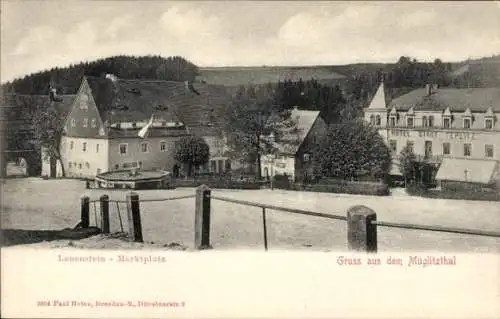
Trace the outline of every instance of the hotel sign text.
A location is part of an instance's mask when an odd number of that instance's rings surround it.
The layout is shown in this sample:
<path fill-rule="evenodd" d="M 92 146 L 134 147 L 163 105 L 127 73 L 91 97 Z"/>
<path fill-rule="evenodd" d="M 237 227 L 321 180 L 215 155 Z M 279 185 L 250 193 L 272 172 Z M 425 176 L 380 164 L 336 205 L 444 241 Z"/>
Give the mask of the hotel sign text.
<path fill-rule="evenodd" d="M 428 131 L 423 131 L 401 130 L 392 129 L 388 131 L 390 136 L 409 137 L 414 137 L 429 138 L 433 139 L 439 137 L 437 136 L 441 134 L 445 135 L 447 139 L 464 140 L 474 140 L 476 134 L 468 132 L 450 132 Z"/>

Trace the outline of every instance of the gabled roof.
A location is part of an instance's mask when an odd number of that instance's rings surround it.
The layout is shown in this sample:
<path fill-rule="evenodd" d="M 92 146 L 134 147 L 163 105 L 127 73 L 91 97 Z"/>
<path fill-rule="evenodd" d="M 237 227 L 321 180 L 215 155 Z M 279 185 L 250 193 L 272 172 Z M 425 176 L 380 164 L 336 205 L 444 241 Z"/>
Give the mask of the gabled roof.
<path fill-rule="evenodd" d="M 399 111 L 406 111 L 413 106 L 415 111 L 444 111 L 448 106 L 452 112 L 464 112 L 468 107 L 471 112 L 486 112 L 491 107 L 494 112 L 500 112 L 500 88 L 473 88 L 467 89 L 439 88 L 429 96 L 425 88 L 421 88 L 412 91 L 393 100 L 388 107 L 395 107 Z"/>
<path fill-rule="evenodd" d="M 111 122 L 122 121 L 136 122 L 149 120 L 153 113 L 174 122 L 179 121 L 183 123 L 191 133 L 203 135 L 213 134 L 218 121 L 212 120 L 212 126 L 207 125 L 211 118 L 218 119 L 217 114 L 229 100 L 224 90 L 205 84 L 190 84 L 188 89 L 185 82 L 118 79 L 113 79 L 93 77 L 85 77 L 88 83 L 102 120 Z"/>
<path fill-rule="evenodd" d="M 295 126 L 293 128 L 285 130 L 281 133 L 283 134 L 282 139 L 289 143 L 276 143 L 275 145 L 279 151 L 279 152 L 289 154 L 295 154 L 299 149 L 305 139 L 309 133 L 315 122 L 318 119 L 320 112 L 318 111 L 301 110 L 294 108 L 291 112 L 290 118 L 294 121 Z"/>

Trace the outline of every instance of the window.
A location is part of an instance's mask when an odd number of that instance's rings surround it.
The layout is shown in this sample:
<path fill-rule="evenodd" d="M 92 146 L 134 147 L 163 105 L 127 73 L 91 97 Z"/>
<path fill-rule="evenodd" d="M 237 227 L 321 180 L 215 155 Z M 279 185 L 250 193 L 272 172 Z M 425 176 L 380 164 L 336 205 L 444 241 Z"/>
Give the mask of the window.
<path fill-rule="evenodd" d="M 123 143 L 119 145 L 119 151 L 120 155 L 126 155 L 128 150 L 128 144 L 124 143 Z"/>
<path fill-rule="evenodd" d="M 427 127 L 428 125 L 427 117 L 425 116 L 423 116 L 422 121 L 423 127 Z"/>
<path fill-rule="evenodd" d="M 488 158 L 493 158 L 494 154 L 494 150 L 493 145 L 485 145 L 485 157 Z"/>
<path fill-rule="evenodd" d="M 119 164 L 115 164 L 114 166 L 115 170 L 118 170 L 119 168 Z"/>
<path fill-rule="evenodd" d="M 451 151 L 450 150 L 450 143 L 446 142 L 445 143 L 444 142 L 442 146 L 443 148 L 443 155 L 450 155 Z"/>
<path fill-rule="evenodd" d="M 485 122 L 485 128 L 491 130 L 493 127 L 493 119 L 486 119 Z"/>
<path fill-rule="evenodd" d="M 72 163 L 70 161 L 68 164 L 68 168 L 71 168 L 72 167 Z"/>
<path fill-rule="evenodd" d="M 471 119 L 469 118 L 465 118 L 463 121 L 463 127 L 466 129 L 470 129 L 471 127 Z"/>
<path fill-rule="evenodd" d="M 82 164 L 80 162 L 78 165 L 79 170 L 80 169 L 82 169 Z"/>
<path fill-rule="evenodd" d="M 444 118 L 443 121 L 443 127 L 446 128 L 450 128 L 451 126 L 451 119 L 449 118 Z"/>
<path fill-rule="evenodd" d="M 308 162 L 310 159 L 310 155 L 306 153 L 307 154 L 303 154 L 303 160 L 304 162 Z"/>
<path fill-rule="evenodd" d="M 375 119 L 374 115 L 371 115 L 370 118 L 370 124 L 375 125 Z"/>
<path fill-rule="evenodd" d="M 71 151 L 74 147 L 74 142 L 72 141 L 70 141 L 70 149 Z"/>
<path fill-rule="evenodd" d="M 96 144 L 96 153 L 100 152 L 99 151 L 100 144 Z"/>
<path fill-rule="evenodd" d="M 414 125 L 414 121 L 413 117 L 408 117 L 407 120 L 407 127 L 413 127 Z"/>
<path fill-rule="evenodd" d="M 391 152 L 394 153 L 396 153 L 397 149 L 397 144 L 396 140 L 390 140 L 389 145 L 390 143 L 390 147 L 389 147 Z"/>
<path fill-rule="evenodd" d="M 166 150 L 166 143 L 165 141 L 161 141 L 160 144 L 160 150 L 161 152 L 165 152 Z"/>
<path fill-rule="evenodd" d="M 391 116 L 390 119 L 390 126 L 395 127 L 396 125 L 396 118 L 395 116 Z"/>
<path fill-rule="evenodd" d="M 377 115 L 376 118 L 376 125 L 379 126 L 381 125 L 381 119 L 380 115 Z"/>
<path fill-rule="evenodd" d="M 85 127 L 88 127 L 88 120 L 89 119 L 85 118 L 83 120 L 83 125 L 81 126 Z"/>
<path fill-rule="evenodd" d="M 143 162 L 142 161 L 138 161 L 137 166 L 140 168 L 142 168 Z"/>
<path fill-rule="evenodd" d="M 210 171 L 212 172 L 216 172 L 216 161 L 212 160 L 210 162 Z"/>
<path fill-rule="evenodd" d="M 97 126 L 96 119 L 94 118 L 92 118 L 91 123 L 92 128 L 95 128 Z"/>
<path fill-rule="evenodd" d="M 424 146 L 425 147 L 424 152 L 425 152 L 424 154 L 425 158 L 430 158 L 432 155 L 432 141 L 425 141 Z"/>
<path fill-rule="evenodd" d="M 141 152 L 146 153 L 148 152 L 148 143 L 146 142 L 142 143 L 141 144 Z"/>
<path fill-rule="evenodd" d="M 71 125 L 72 127 L 76 127 L 76 120 L 75 119 L 71 119 Z"/>
<path fill-rule="evenodd" d="M 433 127 L 434 125 L 434 118 L 433 116 L 429 116 L 428 119 L 428 127 Z"/>
<path fill-rule="evenodd" d="M 87 143 L 85 142 L 83 142 L 82 147 L 82 151 L 85 152 L 86 152 L 87 148 Z"/>
<path fill-rule="evenodd" d="M 90 168 L 90 166 L 89 162 L 86 162 L 86 168 Z"/>
<path fill-rule="evenodd" d="M 471 156 L 471 145 L 470 143 L 466 143 L 465 145 L 464 143 L 464 156 L 469 157 L 467 156 Z"/>
<path fill-rule="evenodd" d="M 414 142 L 412 141 L 407 141 L 407 148 L 409 152 L 413 153 L 414 151 Z"/>

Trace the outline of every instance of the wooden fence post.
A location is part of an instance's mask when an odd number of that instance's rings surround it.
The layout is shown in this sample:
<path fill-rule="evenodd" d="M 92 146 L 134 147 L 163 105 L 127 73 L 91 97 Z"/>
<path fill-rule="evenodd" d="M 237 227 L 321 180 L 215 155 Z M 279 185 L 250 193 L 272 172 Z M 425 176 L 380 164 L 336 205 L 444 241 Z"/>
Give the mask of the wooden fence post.
<path fill-rule="evenodd" d="M 377 253 L 377 226 L 371 223 L 372 221 L 376 221 L 376 213 L 371 209 L 365 206 L 357 205 L 349 208 L 347 212 L 348 242 L 348 248 L 352 251 L 359 251 Z"/>
<path fill-rule="evenodd" d="M 109 209 L 109 199 L 108 195 L 103 195 L 100 197 L 101 215 L 101 231 L 106 234 L 110 233 Z"/>
<path fill-rule="evenodd" d="M 140 211 L 140 207 L 139 196 L 136 192 L 132 192 L 127 195 L 127 208 L 129 231 L 129 240 L 137 242 L 143 242 L 142 229 Z"/>
<path fill-rule="evenodd" d="M 211 191 L 209 187 L 205 185 L 201 185 L 196 189 L 195 210 L 195 249 L 207 249 L 211 248 L 210 243 L 210 201 Z"/>
<path fill-rule="evenodd" d="M 90 210 L 90 200 L 88 196 L 82 196 L 81 201 L 81 222 L 80 226 L 83 228 L 88 228 L 89 226 L 89 222 L 90 218 L 89 214 Z"/>

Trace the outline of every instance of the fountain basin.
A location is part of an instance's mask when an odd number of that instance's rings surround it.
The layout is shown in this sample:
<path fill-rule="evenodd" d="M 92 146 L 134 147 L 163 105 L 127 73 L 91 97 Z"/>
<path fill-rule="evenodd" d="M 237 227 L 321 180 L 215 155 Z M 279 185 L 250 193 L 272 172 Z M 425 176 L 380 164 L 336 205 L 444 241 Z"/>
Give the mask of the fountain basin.
<path fill-rule="evenodd" d="M 171 174 L 165 171 L 136 171 L 127 170 L 123 171 L 112 171 L 99 174 L 95 178 L 95 188 L 118 189 L 168 189 L 175 188 Z"/>

